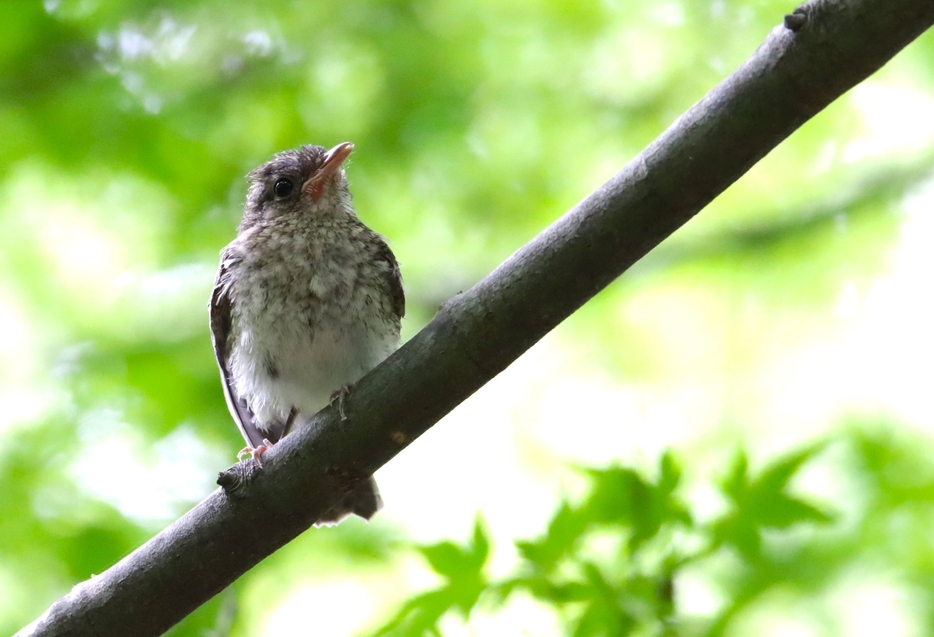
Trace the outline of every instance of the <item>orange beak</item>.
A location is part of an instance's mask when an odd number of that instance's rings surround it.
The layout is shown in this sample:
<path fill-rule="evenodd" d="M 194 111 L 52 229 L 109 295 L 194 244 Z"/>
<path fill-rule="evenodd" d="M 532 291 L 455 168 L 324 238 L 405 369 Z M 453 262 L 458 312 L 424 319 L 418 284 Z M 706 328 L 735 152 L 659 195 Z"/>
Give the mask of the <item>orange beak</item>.
<path fill-rule="evenodd" d="M 335 175 L 340 171 L 342 165 L 354 149 L 354 144 L 350 142 L 344 142 L 334 147 L 327 152 L 320 168 L 316 171 L 314 175 L 307 180 L 302 187 L 302 193 L 309 197 L 315 202 L 319 200 L 323 194 L 325 182 L 330 176 Z"/>

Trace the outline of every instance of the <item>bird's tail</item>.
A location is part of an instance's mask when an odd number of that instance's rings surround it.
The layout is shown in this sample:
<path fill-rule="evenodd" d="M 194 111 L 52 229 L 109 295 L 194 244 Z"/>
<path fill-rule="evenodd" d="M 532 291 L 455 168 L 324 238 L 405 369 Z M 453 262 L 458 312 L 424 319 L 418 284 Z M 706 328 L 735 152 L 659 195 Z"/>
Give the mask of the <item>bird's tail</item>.
<path fill-rule="evenodd" d="M 344 498 L 330 509 L 319 519 L 315 522 L 315 526 L 327 526 L 336 524 L 351 513 L 368 521 L 384 505 L 377 484 L 371 475 L 367 480 L 361 481 L 350 491 L 346 494 Z"/>

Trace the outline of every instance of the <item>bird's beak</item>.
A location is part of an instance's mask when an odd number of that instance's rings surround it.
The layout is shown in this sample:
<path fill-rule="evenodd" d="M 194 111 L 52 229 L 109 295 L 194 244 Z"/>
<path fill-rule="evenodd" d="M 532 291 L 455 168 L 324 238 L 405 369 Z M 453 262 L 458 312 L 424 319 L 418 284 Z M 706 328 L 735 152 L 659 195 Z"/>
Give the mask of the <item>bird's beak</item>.
<path fill-rule="evenodd" d="M 354 144 L 350 142 L 344 142 L 334 147 L 327 152 L 321 167 L 317 170 L 313 176 L 306 181 L 302 188 L 303 193 L 308 196 L 314 201 L 318 201 L 324 192 L 324 183 L 328 177 L 337 174 L 340 170 L 342 165 L 350 155 L 354 148 Z"/>

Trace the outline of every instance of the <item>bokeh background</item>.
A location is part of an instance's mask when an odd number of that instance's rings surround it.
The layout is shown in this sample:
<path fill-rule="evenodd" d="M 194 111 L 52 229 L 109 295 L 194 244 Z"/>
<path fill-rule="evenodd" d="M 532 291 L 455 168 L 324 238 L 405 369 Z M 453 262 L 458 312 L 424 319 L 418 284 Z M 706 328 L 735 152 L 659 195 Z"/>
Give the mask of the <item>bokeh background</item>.
<path fill-rule="evenodd" d="M 172 635 L 356 635 L 378 630 L 413 635 L 430 625 L 443 635 L 665 634 L 911 636 L 934 631 L 934 36 L 930 32 L 795 134 L 695 219 L 377 474 L 387 506 L 369 525 L 353 519 L 333 529 L 310 531 L 262 563 L 172 631 Z M 418 332 L 441 302 L 472 284 L 621 167 L 753 51 L 795 2 L 720 0 L 491 1 L 5 0 L 0 4 L 0 515 L 0 633 L 13 634 L 76 583 L 110 566 L 209 494 L 243 442 L 226 412 L 210 345 L 205 309 L 220 249 L 233 238 L 245 190 L 243 175 L 275 151 L 305 143 L 356 142 L 347 170 L 360 218 L 388 237 L 403 267 L 409 305 L 403 336 Z M 536 567 L 547 586 L 519 585 Z M 563 537 L 566 543 L 544 558 L 541 548 Z"/>

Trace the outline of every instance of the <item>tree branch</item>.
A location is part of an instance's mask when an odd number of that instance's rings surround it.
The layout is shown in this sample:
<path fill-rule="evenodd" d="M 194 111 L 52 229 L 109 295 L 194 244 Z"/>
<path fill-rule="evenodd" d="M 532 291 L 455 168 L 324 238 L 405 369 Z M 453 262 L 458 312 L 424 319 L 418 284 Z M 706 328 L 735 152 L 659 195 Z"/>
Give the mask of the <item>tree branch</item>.
<path fill-rule="evenodd" d="M 806 4 L 775 29 L 749 60 L 693 107 L 624 169 L 516 253 L 479 284 L 443 305 L 435 319 L 394 355 L 358 383 L 343 404 L 349 420 L 342 423 L 332 407 L 318 414 L 315 427 L 301 428 L 263 456 L 265 469 L 245 478 L 235 496 L 219 489 L 149 542 L 104 573 L 76 587 L 18 635 L 150 636 L 162 633 L 268 555 L 307 529 L 353 482 L 374 472 L 706 205 L 800 125 L 880 67 L 934 22 L 934 4 L 929 0 L 820 0 Z"/>

